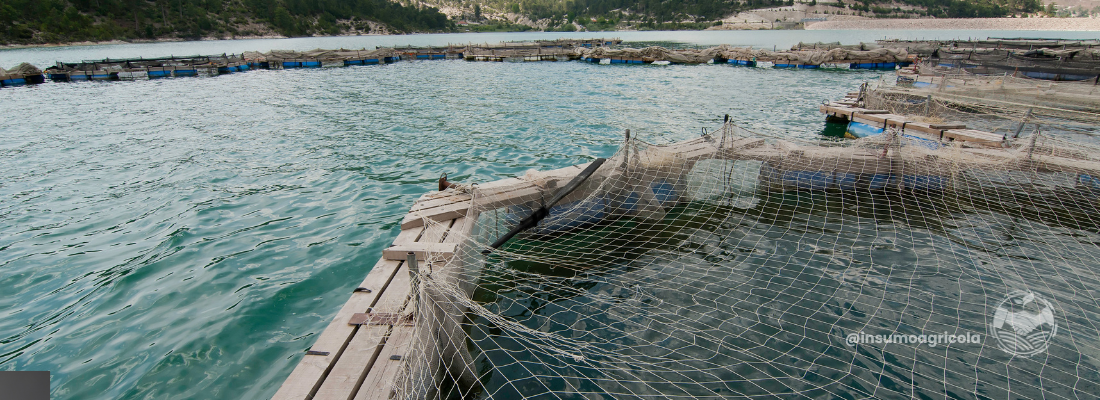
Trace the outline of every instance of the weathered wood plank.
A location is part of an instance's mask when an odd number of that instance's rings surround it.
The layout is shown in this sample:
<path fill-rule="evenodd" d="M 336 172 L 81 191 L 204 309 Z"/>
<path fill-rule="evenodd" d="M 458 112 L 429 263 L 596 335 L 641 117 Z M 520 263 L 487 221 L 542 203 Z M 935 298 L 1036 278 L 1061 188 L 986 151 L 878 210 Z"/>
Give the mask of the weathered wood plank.
<path fill-rule="evenodd" d="M 543 190 L 533 184 L 528 183 L 527 185 L 516 190 L 488 195 L 478 198 L 477 204 L 480 211 L 489 210 L 511 205 L 520 204 L 541 199 L 545 194 Z M 548 195 L 545 197 L 552 197 Z"/>
<path fill-rule="evenodd" d="M 399 325 L 393 327 L 391 332 L 374 364 L 370 370 L 354 399 L 371 399 L 386 400 L 390 398 L 394 388 L 394 381 L 407 358 L 414 355 L 409 354 L 409 350 L 412 343 L 414 328 L 410 326 Z"/>
<path fill-rule="evenodd" d="M 407 253 L 411 252 L 415 253 L 417 260 L 426 260 L 428 255 L 437 255 L 447 258 L 451 257 L 455 253 L 457 244 L 451 243 L 413 243 L 411 244 L 395 245 L 383 250 L 383 257 L 388 260 L 405 260 L 407 257 Z"/>
<path fill-rule="evenodd" d="M 950 139 L 971 142 L 976 142 L 999 146 L 1004 136 L 987 132 L 970 129 L 953 129 L 944 131 L 944 139 Z"/>
<path fill-rule="evenodd" d="M 461 194 L 463 195 L 450 196 L 430 199 L 425 201 L 415 203 L 413 207 L 410 209 L 410 213 L 416 212 L 420 212 L 434 208 L 452 204 L 465 203 L 469 203 L 472 198 L 469 194 Z"/>
<path fill-rule="evenodd" d="M 328 355 L 305 355 L 272 399 L 281 400 L 292 400 L 307 399 L 319 387 L 324 376 L 330 369 L 350 340 L 356 328 L 347 324 L 347 320 L 354 314 L 367 311 L 385 290 L 401 263 L 382 259 L 378 262 L 359 286 L 370 290 L 353 292 L 350 298 L 338 312 L 310 349 L 314 351 L 328 352 Z"/>
<path fill-rule="evenodd" d="M 365 378 L 372 364 L 382 350 L 382 346 L 390 329 L 390 325 L 364 325 L 358 327 L 353 338 L 321 385 L 313 399 L 342 400 L 350 399 Z M 409 277 L 407 265 L 402 265 L 374 306 L 369 311 L 373 313 L 395 313 L 401 311 L 409 295 Z"/>
<path fill-rule="evenodd" d="M 395 325 L 376 362 L 369 372 L 360 390 L 356 395 L 356 399 L 388 399 L 393 393 L 397 378 L 405 369 L 410 357 L 424 355 L 414 355 L 409 352 L 417 333 L 413 326 Z M 457 245 L 469 232 L 472 228 L 474 219 L 462 218 L 453 221 L 449 227 L 441 224 L 429 228 L 425 235 L 434 238 L 438 233 L 446 228 L 446 233 L 441 235 L 443 243 Z M 437 279 L 456 271 L 437 271 L 431 271 Z M 421 304 L 417 312 L 434 311 L 435 308 L 427 307 L 427 304 Z M 423 265 L 422 269 L 442 268 L 442 265 Z M 432 313 L 428 320 L 433 321 L 438 320 L 438 316 Z M 418 329 L 438 329 L 434 326 L 422 327 Z M 438 365 L 438 361 L 428 361 L 433 365 Z"/>
<path fill-rule="evenodd" d="M 418 227 L 424 225 L 425 220 L 438 221 L 446 221 L 465 216 L 471 205 L 471 202 L 460 202 L 436 207 L 416 212 L 411 212 L 402 219 L 401 225 L 402 229 L 409 229 Z"/>
<path fill-rule="evenodd" d="M 365 325 L 360 327 L 344 352 L 347 357 L 341 356 L 316 393 L 316 399 L 349 399 L 358 391 L 362 391 L 364 381 L 380 358 L 389 356 L 385 354 L 378 356 L 390 335 L 390 325 Z M 412 293 L 411 280 L 407 264 L 401 263 L 382 295 L 367 312 L 374 313 L 399 313 L 413 311 L 405 309 Z M 434 224 L 423 231 L 412 245 L 426 245 L 437 244 L 444 239 L 454 221 L 449 221 L 441 224 Z M 342 322 L 346 325 L 350 320 L 350 316 Z"/>
<path fill-rule="evenodd" d="M 328 355 L 306 355 L 280 388 L 273 399 L 304 399 L 319 388 L 326 373 L 338 358 L 355 331 L 355 327 L 346 324 L 351 315 L 368 310 L 384 292 L 401 263 L 383 258 L 378 262 L 359 286 L 368 290 L 353 292 L 350 298 L 339 311 L 311 348 L 314 351 L 328 352 Z M 424 228 L 402 230 L 394 240 L 395 245 L 412 243 L 421 238 Z"/>

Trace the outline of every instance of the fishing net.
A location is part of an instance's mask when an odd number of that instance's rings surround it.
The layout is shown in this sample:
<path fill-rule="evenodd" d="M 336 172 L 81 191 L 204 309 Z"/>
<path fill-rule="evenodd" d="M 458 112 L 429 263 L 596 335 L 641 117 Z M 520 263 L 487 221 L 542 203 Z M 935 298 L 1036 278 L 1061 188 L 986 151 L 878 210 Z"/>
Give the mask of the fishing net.
<path fill-rule="evenodd" d="M 728 124 L 708 135 L 674 145 L 654 145 L 633 138 L 558 203 L 549 204 L 586 166 L 579 166 L 474 186 L 465 229 L 451 229 L 446 241 L 460 243 L 455 254 L 432 253 L 418 267 L 410 309 L 415 316 L 415 338 L 393 387 L 379 388 L 395 398 L 1004 398 L 1093 398 L 1100 390 L 1100 274 L 1097 196 L 1100 190 L 1100 148 L 1046 134 L 1028 135 L 998 147 L 933 142 L 892 133 L 851 141 L 793 140 L 759 135 Z M 545 206 L 546 218 L 490 252 L 490 244 Z"/>
<path fill-rule="evenodd" d="M 1075 136 L 1080 140 L 1100 134 L 1100 89 L 1093 81 L 1054 81 L 1016 77 L 1007 74 L 991 76 L 948 71 L 932 72 L 927 68 L 921 68 L 921 75 L 900 75 L 897 85 L 881 84 L 869 86 L 863 98 L 866 108 L 886 110 L 896 114 L 910 116 L 929 122 L 964 122 L 968 127 L 1011 137 L 1020 137 L 1040 127 L 1049 131 Z"/>

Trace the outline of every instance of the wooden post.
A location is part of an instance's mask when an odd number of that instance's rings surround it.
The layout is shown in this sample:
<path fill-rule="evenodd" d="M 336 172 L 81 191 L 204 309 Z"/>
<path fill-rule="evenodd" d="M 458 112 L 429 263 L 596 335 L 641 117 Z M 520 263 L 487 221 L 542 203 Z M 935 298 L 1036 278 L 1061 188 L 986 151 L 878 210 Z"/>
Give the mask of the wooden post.
<path fill-rule="evenodd" d="M 1029 108 L 1025 116 L 1021 121 L 1013 137 L 1014 138 L 1018 138 L 1025 124 L 1029 119 L 1032 113 L 1032 108 Z"/>
<path fill-rule="evenodd" d="M 1030 141 L 1027 158 L 1031 161 L 1037 138 L 1040 134 L 1040 128 L 1037 124 L 1035 131 L 1032 136 Z"/>

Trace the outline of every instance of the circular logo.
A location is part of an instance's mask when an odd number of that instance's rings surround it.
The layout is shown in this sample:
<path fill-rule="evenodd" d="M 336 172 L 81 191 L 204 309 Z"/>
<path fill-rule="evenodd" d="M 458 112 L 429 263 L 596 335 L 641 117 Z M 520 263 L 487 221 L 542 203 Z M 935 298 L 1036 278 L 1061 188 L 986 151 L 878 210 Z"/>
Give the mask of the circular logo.
<path fill-rule="evenodd" d="M 995 339 L 1002 350 L 1014 356 L 1027 357 L 1046 351 L 1050 341 L 1056 334 L 1057 328 L 1054 316 L 1053 306 L 1046 300 L 1030 292 L 1016 290 L 1009 293 L 1007 297 L 997 305 L 992 322 L 989 326 L 989 335 Z"/>

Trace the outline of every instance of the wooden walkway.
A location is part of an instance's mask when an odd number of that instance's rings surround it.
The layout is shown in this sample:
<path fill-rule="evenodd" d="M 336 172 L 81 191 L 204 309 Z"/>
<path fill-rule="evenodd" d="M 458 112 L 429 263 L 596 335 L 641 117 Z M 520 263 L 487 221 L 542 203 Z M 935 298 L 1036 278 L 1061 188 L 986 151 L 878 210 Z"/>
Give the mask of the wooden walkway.
<path fill-rule="evenodd" d="M 390 247 L 383 250 L 381 258 L 329 324 L 283 384 L 273 399 L 283 400 L 318 399 L 389 399 L 400 369 L 405 367 L 404 359 L 417 356 L 408 353 L 414 336 L 412 319 L 413 311 L 409 306 L 411 294 L 411 277 L 405 261 L 410 251 L 420 260 L 425 260 L 428 254 L 448 259 L 455 253 L 457 245 L 468 235 L 477 219 L 476 214 L 470 212 L 472 198 L 470 194 L 446 191 L 425 194 L 415 202 L 401 223 L 401 231 Z M 479 204 L 487 209 L 539 199 L 544 190 L 535 184 L 519 178 L 510 178 L 479 185 Z M 540 173 L 540 182 L 563 182 L 576 175 L 589 164 L 583 164 Z"/>
<path fill-rule="evenodd" d="M 893 114 L 885 110 L 875 110 L 858 107 L 857 102 L 858 93 L 851 92 L 843 100 L 823 104 L 819 107 L 819 111 L 830 117 L 847 121 L 857 122 L 884 129 L 896 129 L 903 133 L 915 133 L 920 136 L 939 141 L 955 141 L 968 142 L 990 147 L 1002 147 L 1003 135 L 966 128 L 964 124 L 937 124 L 921 122 L 901 115 Z"/>
<path fill-rule="evenodd" d="M 411 279 L 405 260 L 409 251 L 423 261 L 427 252 L 444 255 L 453 254 L 455 247 L 472 226 L 473 221 L 467 219 L 462 205 L 469 209 L 470 195 L 450 192 L 438 192 L 425 195 L 415 203 L 411 212 L 435 216 L 439 224 L 406 223 L 390 248 L 383 251 L 383 255 L 286 380 L 273 399 L 389 399 L 393 382 L 408 352 L 414 334 L 409 306 Z"/>

